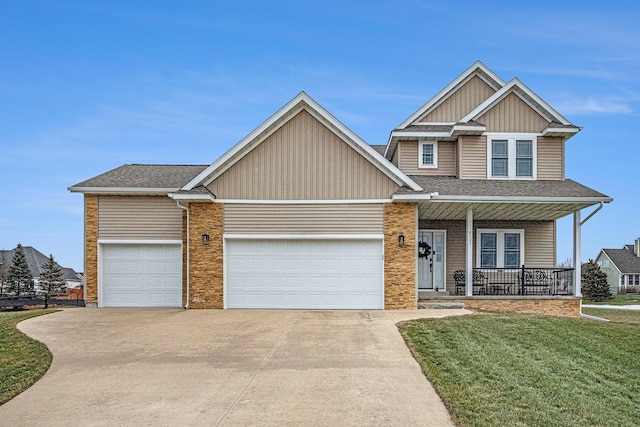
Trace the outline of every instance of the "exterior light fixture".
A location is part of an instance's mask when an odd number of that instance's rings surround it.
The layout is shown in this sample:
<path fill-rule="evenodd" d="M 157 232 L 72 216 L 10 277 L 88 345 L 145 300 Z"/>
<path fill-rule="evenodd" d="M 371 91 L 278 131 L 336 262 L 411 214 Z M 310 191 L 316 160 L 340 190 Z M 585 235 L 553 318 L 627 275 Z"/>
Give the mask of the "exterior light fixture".
<path fill-rule="evenodd" d="M 202 244 L 205 245 L 209 245 L 210 237 L 208 234 L 202 234 Z"/>
<path fill-rule="evenodd" d="M 400 233 L 398 236 L 398 243 L 400 247 L 404 247 L 405 241 L 405 237 L 403 233 Z"/>

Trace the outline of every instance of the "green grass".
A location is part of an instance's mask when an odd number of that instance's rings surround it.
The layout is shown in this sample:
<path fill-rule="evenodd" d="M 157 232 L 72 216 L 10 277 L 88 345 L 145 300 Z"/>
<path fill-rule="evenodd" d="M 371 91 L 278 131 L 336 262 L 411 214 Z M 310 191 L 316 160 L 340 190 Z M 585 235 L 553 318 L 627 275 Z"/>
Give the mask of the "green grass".
<path fill-rule="evenodd" d="M 624 294 L 622 295 L 615 295 L 613 299 L 607 301 L 601 302 L 594 302 L 583 300 L 583 304 L 596 305 L 640 305 L 640 294 Z"/>
<path fill-rule="evenodd" d="M 628 324 L 640 326 L 640 311 L 625 310 L 611 309 L 601 309 L 583 308 L 582 311 L 583 313 L 598 317 L 607 319 L 614 323 Z M 640 336 L 638 339 L 640 340 Z"/>
<path fill-rule="evenodd" d="M 47 370 L 51 364 L 52 356 L 45 345 L 28 337 L 17 330 L 16 325 L 22 320 L 56 311 L 57 310 L 28 310 L 30 311 L 0 313 L 0 405 L 8 401 L 35 383 Z"/>
<path fill-rule="evenodd" d="M 604 323 L 590 320 L 535 316 L 488 314 L 473 315 L 440 319 L 424 319 L 401 324 L 400 329 L 408 345 L 421 365 L 425 376 L 431 381 L 457 424 L 463 426 L 636 426 L 640 419 L 640 328 L 637 324 Z"/>

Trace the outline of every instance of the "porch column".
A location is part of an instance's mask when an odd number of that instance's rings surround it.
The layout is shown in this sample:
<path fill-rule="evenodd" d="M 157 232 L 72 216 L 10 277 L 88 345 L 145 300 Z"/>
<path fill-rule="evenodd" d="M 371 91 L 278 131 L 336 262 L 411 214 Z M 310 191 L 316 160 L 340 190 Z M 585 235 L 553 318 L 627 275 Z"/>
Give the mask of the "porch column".
<path fill-rule="evenodd" d="M 472 278 L 473 270 L 473 211 L 470 206 L 467 211 L 466 220 L 466 271 L 465 278 L 466 292 L 466 296 L 473 296 L 473 276 Z"/>
<path fill-rule="evenodd" d="M 580 297 L 582 296 L 581 291 L 581 215 L 580 210 L 574 212 L 573 236 L 574 238 L 573 244 L 574 276 L 574 290 L 575 296 Z"/>

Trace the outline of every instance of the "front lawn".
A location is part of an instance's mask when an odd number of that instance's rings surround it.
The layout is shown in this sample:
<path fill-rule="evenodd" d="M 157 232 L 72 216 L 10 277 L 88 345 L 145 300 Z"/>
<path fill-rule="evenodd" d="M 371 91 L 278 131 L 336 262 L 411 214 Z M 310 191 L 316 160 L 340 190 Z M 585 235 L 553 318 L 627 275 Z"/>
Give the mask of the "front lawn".
<path fill-rule="evenodd" d="M 583 300 L 583 304 L 596 305 L 640 305 L 640 294 L 622 294 L 620 295 L 616 295 L 611 299 L 606 301 L 600 302 L 595 302 Z"/>
<path fill-rule="evenodd" d="M 28 318 L 50 313 L 56 310 L 28 310 L 30 311 L 0 313 L 0 406 L 32 385 L 46 372 L 50 365 L 52 358 L 51 354 L 45 345 L 26 336 L 16 329 L 16 324 Z"/>
<path fill-rule="evenodd" d="M 463 426 L 635 426 L 640 418 L 640 327 L 636 325 L 598 322 L 590 320 L 535 316 L 490 314 L 473 315 L 440 319 L 422 319 L 401 324 L 400 329 L 408 345 L 421 365 L 425 376 L 431 381 L 457 424 Z"/>
<path fill-rule="evenodd" d="M 602 318 L 607 319 L 614 323 L 618 323 L 634 325 L 640 326 L 640 311 L 629 310 L 611 309 L 583 308 L 582 312 L 586 314 Z"/>

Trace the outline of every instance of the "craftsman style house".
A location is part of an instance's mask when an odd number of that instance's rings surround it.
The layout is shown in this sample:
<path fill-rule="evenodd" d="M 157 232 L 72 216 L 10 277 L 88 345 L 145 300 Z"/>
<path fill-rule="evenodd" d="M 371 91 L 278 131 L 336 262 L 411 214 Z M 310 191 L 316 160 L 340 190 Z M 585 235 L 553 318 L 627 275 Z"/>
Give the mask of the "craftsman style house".
<path fill-rule="evenodd" d="M 564 177 L 564 143 L 580 130 L 517 79 L 506 82 L 478 61 L 393 130 L 386 146 L 369 146 L 303 91 L 211 165 L 125 165 L 70 187 L 70 191 L 85 194 L 85 265 L 87 302 L 103 306 L 180 306 L 199 308 L 413 309 L 419 299 L 439 297 L 462 299 L 471 306 L 495 304 L 521 311 L 542 307 L 548 311 L 579 311 L 580 277 L 572 270 L 556 269 L 556 219 L 574 215 L 574 259 L 580 259 L 580 211 L 585 208 L 610 202 L 611 198 Z"/>

